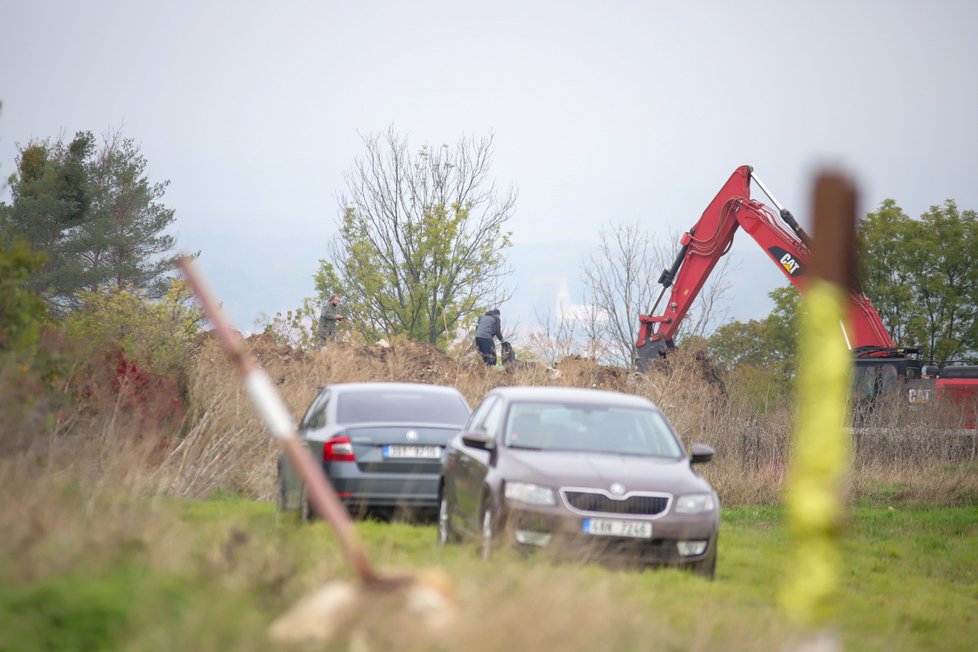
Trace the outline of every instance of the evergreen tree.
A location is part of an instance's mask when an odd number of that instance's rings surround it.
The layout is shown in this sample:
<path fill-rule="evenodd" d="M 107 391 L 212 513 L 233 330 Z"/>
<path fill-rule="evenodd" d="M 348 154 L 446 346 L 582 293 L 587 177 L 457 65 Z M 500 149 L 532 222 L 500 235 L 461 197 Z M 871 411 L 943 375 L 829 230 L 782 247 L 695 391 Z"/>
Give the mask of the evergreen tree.
<path fill-rule="evenodd" d="M 174 268 L 173 238 L 164 231 L 173 221 L 175 212 L 160 203 L 169 182 L 151 183 L 146 174 L 147 162 L 132 139 L 113 133 L 98 147 L 91 132 L 79 132 L 69 143 L 35 140 L 19 150 L 16 172 L 9 179 L 12 203 L 0 207 L 0 228 L 9 239 L 24 238 L 33 249 L 47 254 L 47 263 L 28 280 L 28 287 L 44 296 L 55 311 L 70 309 L 76 305 L 80 291 L 127 287 L 144 290 L 151 296 L 161 296 L 170 280 L 165 276 Z"/>

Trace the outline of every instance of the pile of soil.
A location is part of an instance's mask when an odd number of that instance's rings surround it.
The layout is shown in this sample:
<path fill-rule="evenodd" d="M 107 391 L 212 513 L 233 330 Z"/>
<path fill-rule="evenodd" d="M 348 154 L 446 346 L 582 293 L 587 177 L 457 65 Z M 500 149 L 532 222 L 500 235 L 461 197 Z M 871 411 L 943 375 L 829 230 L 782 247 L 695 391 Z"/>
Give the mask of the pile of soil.
<path fill-rule="evenodd" d="M 404 340 L 385 346 L 379 344 L 342 347 L 342 351 L 354 359 L 363 370 L 372 372 L 371 377 L 364 380 L 383 378 L 387 380 L 427 383 L 444 383 L 457 374 L 459 363 L 431 344 Z"/>
<path fill-rule="evenodd" d="M 561 385 L 577 387 L 593 388 L 614 391 L 630 391 L 626 388 L 631 384 L 629 370 L 621 367 L 602 365 L 593 360 L 576 355 L 572 355 L 564 358 L 556 364 L 555 378 Z"/>
<path fill-rule="evenodd" d="M 666 382 L 678 376 L 695 379 L 706 384 L 716 396 L 726 398 L 728 394 L 721 370 L 704 351 L 691 352 L 682 350 L 677 350 L 665 358 L 655 360 L 646 371 L 646 375 L 652 377 L 658 376 Z"/>
<path fill-rule="evenodd" d="M 246 343 L 252 354 L 273 380 L 277 384 L 284 384 L 293 372 L 295 367 L 307 362 L 310 354 L 277 341 L 273 335 L 268 333 L 260 333 L 247 338 Z"/>
<path fill-rule="evenodd" d="M 356 345 L 337 343 L 325 351 L 302 351 L 277 341 L 273 335 L 263 333 L 249 337 L 245 343 L 262 366 L 277 384 L 292 386 L 283 390 L 301 393 L 304 401 L 307 389 L 335 382 L 377 381 L 415 382 L 456 386 L 472 401 L 478 401 L 490 388 L 502 385 L 556 385 L 645 394 L 652 398 L 676 390 L 678 382 L 684 387 L 693 384 L 714 397 L 727 397 L 721 370 L 702 352 L 677 351 L 645 374 L 639 374 L 626 368 L 602 364 L 578 355 L 567 356 L 551 368 L 539 363 L 520 361 L 501 368 L 487 368 L 475 352 L 452 356 L 427 343 L 401 340 L 388 344 Z"/>

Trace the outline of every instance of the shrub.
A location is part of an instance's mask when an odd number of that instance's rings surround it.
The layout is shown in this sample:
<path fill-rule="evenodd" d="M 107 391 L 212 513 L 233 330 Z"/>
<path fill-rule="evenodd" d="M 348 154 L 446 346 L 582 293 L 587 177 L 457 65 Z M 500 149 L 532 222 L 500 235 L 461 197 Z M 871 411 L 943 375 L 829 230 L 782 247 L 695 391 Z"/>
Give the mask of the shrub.
<path fill-rule="evenodd" d="M 35 344 L 39 336 L 41 327 L 46 317 L 45 305 L 41 298 L 28 290 L 24 286 L 30 275 L 41 267 L 45 259 L 44 255 L 34 251 L 22 240 L 0 247 L 0 352 L 23 350 Z"/>
<path fill-rule="evenodd" d="M 152 300 L 143 292 L 129 288 L 107 291 L 90 291 L 82 294 L 80 307 L 67 318 L 65 326 L 69 338 L 77 344 L 78 361 L 72 384 L 76 396 L 96 411 L 110 409 L 135 416 L 138 423 L 163 425 L 177 422 L 184 417 L 188 388 L 188 377 L 193 355 L 193 347 L 202 319 L 199 309 L 189 304 L 189 290 L 183 281 L 174 281 L 165 295 L 160 300 Z"/>
<path fill-rule="evenodd" d="M 150 367 L 158 373 L 185 376 L 192 357 L 192 343 L 199 333 L 202 316 L 200 310 L 189 303 L 190 293 L 184 281 L 175 280 L 161 300 L 152 300 L 143 291 L 127 288 L 107 291 L 89 291 L 82 293 L 80 308 L 69 316 L 66 323 L 69 336 L 81 343 L 87 344 L 92 352 L 110 349 L 115 344 L 128 362 Z"/>

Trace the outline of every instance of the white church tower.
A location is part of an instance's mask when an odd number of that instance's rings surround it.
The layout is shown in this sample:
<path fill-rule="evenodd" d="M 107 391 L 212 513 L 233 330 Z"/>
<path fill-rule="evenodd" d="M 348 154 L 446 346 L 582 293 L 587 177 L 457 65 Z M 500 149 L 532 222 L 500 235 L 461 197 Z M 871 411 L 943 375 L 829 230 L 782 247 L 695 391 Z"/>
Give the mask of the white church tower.
<path fill-rule="evenodd" d="M 568 288 L 566 278 L 562 278 L 560 286 L 556 296 L 556 308 L 555 313 L 559 324 L 566 320 L 570 320 L 574 318 L 574 313 Z"/>

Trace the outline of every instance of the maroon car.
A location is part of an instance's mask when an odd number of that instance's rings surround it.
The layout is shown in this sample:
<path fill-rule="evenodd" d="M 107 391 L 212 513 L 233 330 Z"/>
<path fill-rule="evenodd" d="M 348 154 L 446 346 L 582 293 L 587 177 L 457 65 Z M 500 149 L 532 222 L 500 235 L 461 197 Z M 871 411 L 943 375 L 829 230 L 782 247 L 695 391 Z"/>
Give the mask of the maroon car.
<path fill-rule="evenodd" d="M 484 557 L 500 542 L 526 548 L 546 548 L 559 554 L 643 564 L 682 566 L 712 578 L 716 566 L 719 505 L 717 494 L 692 465 L 710 461 L 714 452 L 709 446 L 694 443 L 688 456 L 668 421 L 652 402 L 638 396 L 595 390 L 548 387 L 509 387 L 492 390 L 469 418 L 464 430 L 447 445 L 439 486 L 439 540 L 442 544 L 468 537 L 479 539 Z"/>

